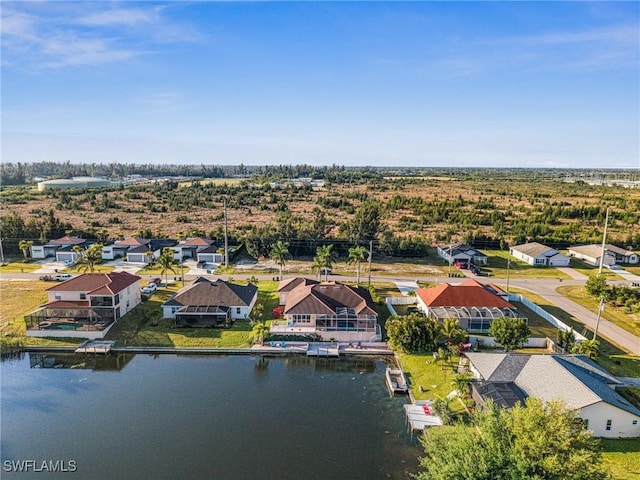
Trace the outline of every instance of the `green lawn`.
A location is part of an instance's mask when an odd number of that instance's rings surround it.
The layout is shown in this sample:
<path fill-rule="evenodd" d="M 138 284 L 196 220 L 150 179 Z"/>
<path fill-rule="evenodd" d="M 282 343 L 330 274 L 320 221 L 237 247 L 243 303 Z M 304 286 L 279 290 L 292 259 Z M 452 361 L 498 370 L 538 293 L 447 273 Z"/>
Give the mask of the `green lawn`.
<path fill-rule="evenodd" d="M 68 338 L 40 338 L 26 337 L 26 326 L 24 315 L 33 311 L 47 301 L 46 289 L 55 284 L 50 282 L 33 281 L 1 280 L 0 285 L 0 298 L 2 306 L 0 310 L 0 346 L 15 343 L 22 345 L 47 345 L 51 346 L 78 345 L 83 340 Z"/>
<path fill-rule="evenodd" d="M 435 362 L 432 353 L 425 353 L 421 354 L 398 354 L 398 358 L 404 371 L 415 399 L 420 400 L 444 398 L 455 389 L 451 382 L 454 374 L 453 369 L 457 367 L 459 361 L 459 357 L 453 357 L 450 362 L 442 367 Z M 448 403 L 452 410 L 456 413 L 460 413 L 464 412 L 464 408 L 462 404 L 459 400 L 455 399 Z"/>
<path fill-rule="evenodd" d="M 640 266 L 634 266 L 626 265 L 622 265 L 621 267 L 628 272 L 636 275 L 640 276 Z"/>
<path fill-rule="evenodd" d="M 624 376 L 640 377 L 640 357 L 629 354 L 615 345 L 612 344 L 603 338 L 599 336 L 600 348 L 600 353 L 596 359 L 598 363 L 613 374 Z M 522 294 L 548 312 L 575 330 L 588 338 L 592 338 L 591 330 L 586 327 L 586 325 L 580 322 L 574 317 L 551 303 L 545 299 L 531 292 L 522 289 L 514 288 L 510 288 L 511 293 Z"/>
<path fill-rule="evenodd" d="M 615 480 L 636 480 L 640 479 L 640 438 L 632 439 L 601 439 L 603 462 L 611 471 Z"/>
<path fill-rule="evenodd" d="M 94 266 L 94 273 L 108 273 L 114 271 L 115 267 L 111 265 L 106 265 L 98 264 Z M 61 271 L 67 273 L 72 273 L 76 274 L 81 273 L 90 273 L 88 272 L 81 272 L 78 266 L 71 266 Z"/>
<path fill-rule="evenodd" d="M 528 320 L 528 325 L 532 332 L 531 337 L 542 338 L 548 337 L 552 339 L 555 339 L 557 332 L 557 328 L 540 316 L 531 310 L 523 304 L 519 302 L 512 302 L 516 307 Z"/>
<path fill-rule="evenodd" d="M 28 273 L 41 269 L 42 265 L 37 263 L 18 261 L 14 262 L 10 262 L 0 266 L 0 272 L 13 273 Z"/>
<path fill-rule="evenodd" d="M 607 304 L 601 314 L 601 317 L 609 321 L 635 335 L 640 337 L 640 318 L 636 315 L 626 314 L 622 307 L 615 307 Z M 599 299 L 593 297 L 587 294 L 583 286 L 564 286 L 557 288 L 558 292 L 575 302 L 592 311 L 597 313 L 599 306 Z"/>
<path fill-rule="evenodd" d="M 153 275 L 162 276 L 164 282 L 164 274 L 161 267 L 153 265 L 154 266 L 147 266 L 138 270 L 137 274 L 146 275 Z M 175 272 L 169 271 L 169 270 L 165 272 L 169 280 L 174 279 L 178 279 L 184 272 L 185 276 L 190 270 L 188 267 L 184 267 L 183 271 L 180 266 L 175 267 Z"/>
<path fill-rule="evenodd" d="M 570 263 L 570 267 L 588 277 L 591 275 L 598 274 L 599 267 L 590 265 L 586 263 L 579 259 L 571 258 Z M 607 268 L 603 267 L 602 275 L 604 275 L 609 280 L 619 280 L 622 278 Z"/>
<path fill-rule="evenodd" d="M 507 251 L 496 251 L 487 251 L 488 263 L 487 267 L 482 267 L 482 270 L 491 274 L 491 276 L 502 278 L 507 278 L 507 269 L 511 278 L 542 278 L 565 279 L 571 279 L 569 275 L 553 267 L 535 267 L 510 257 L 510 261 L 508 261 L 509 255 Z"/>

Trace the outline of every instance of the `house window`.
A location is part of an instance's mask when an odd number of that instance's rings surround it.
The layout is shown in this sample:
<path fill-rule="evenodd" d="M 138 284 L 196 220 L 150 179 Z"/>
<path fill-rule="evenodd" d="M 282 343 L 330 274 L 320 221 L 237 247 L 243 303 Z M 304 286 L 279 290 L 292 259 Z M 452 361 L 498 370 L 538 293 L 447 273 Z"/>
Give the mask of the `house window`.
<path fill-rule="evenodd" d="M 609 431 L 611 430 L 612 424 L 612 420 L 608 419 L 610 420 L 607 420 L 606 426 L 606 430 Z"/>
<path fill-rule="evenodd" d="M 84 293 L 80 293 L 80 299 L 82 300 L 86 300 L 86 294 Z"/>
<path fill-rule="evenodd" d="M 61 294 L 55 294 L 55 300 L 61 300 L 62 298 Z"/>
<path fill-rule="evenodd" d="M 583 421 L 584 427 L 587 431 L 589 426 L 589 421 L 588 419 L 584 419 Z"/>
<path fill-rule="evenodd" d="M 633 420 L 632 423 L 632 425 L 636 425 L 638 424 L 638 420 Z"/>
<path fill-rule="evenodd" d="M 236 307 L 236 314 L 239 315 L 243 312 L 242 311 L 241 307 Z"/>

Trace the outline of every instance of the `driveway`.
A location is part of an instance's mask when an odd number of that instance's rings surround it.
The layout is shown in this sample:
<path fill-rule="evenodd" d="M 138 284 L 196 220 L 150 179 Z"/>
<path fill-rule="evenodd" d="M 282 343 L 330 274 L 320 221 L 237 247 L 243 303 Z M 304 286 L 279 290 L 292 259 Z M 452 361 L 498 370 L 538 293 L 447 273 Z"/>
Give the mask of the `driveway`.
<path fill-rule="evenodd" d="M 581 273 L 570 267 L 556 267 L 559 271 L 563 272 L 569 276 L 573 279 L 578 280 L 587 280 L 587 276 Z"/>
<path fill-rule="evenodd" d="M 402 294 L 403 295 L 409 295 L 409 293 L 416 290 L 420 288 L 418 284 L 414 281 L 397 281 L 393 282 L 395 283 Z"/>
<path fill-rule="evenodd" d="M 47 274 L 54 274 L 65 269 L 67 267 L 64 263 L 49 259 L 45 259 L 43 260 L 39 260 L 37 263 L 41 264 L 41 268 L 32 272 L 32 273 L 40 275 Z"/>
<path fill-rule="evenodd" d="M 104 263 L 103 265 L 114 266 L 114 272 L 126 272 L 132 274 L 136 274 L 140 269 L 144 267 L 144 264 L 134 263 L 127 262 L 122 259 L 118 259 Z"/>

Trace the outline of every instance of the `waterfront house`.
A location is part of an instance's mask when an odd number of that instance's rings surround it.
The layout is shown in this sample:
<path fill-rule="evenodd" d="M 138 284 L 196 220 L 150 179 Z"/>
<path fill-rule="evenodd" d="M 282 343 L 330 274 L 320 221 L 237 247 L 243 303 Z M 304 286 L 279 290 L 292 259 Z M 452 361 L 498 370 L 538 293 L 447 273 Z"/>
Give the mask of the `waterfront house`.
<path fill-rule="evenodd" d="M 514 318 L 524 318 L 513 304 L 508 302 L 508 294 L 493 284 L 483 285 L 472 279 L 470 279 L 460 284 L 454 285 L 444 282 L 435 287 L 423 288 L 416 290 L 417 308 L 427 316 L 438 321 L 443 321 L 447 318 L 453 318 L 458 320 L 459 324 L 469 332 L 482 333 L 488 331 L 492 321 L 497 318 L 505 317 Z"/>
<path fill-rule="evenodd" d="M 570 261 L 570 257 L 561 253 L 557 250 L 536 242 L 532 242 L 515 246 L 510 248 L 510 255 L 517 259 L 534 266 L 540 266 L 563 267 L 569 266 Z"/>
<path fill-rule="evenodd" d="M 606 438 L 633 437 L 640 437 L 640 411 L 614 389 L 622 384 L 619 380 L 584 355 L 535 355 L 508 353 L 485 353 L 467 352 L 468 368 L 474 376 L 472 383 L 472 396 L 480 407 L 489 399 L 503 408 L 509 408 L 528 397 L 538 398 L 544 401 L 560 400 L 568 407 L 576 410 L 579 417 L 584 421 L 586 428 L 593 431 L 594 436 Z"/>
<path fill-rule="evenodd" d="M 471 264 L 480 265 L 487 265 L 488 259 L 486 255 L 473 247 L 459 243 L 455 243 L 448 245 L 441 245 L 437 247 L 437 252 L 440 257 L 448 263 L 454 263 L 458 262 L 467 265 Z"/>
<path fill-rule="evenodd" d="M 278 334 L 316 334 L 325 340 L 354 341 L 379 341 L 381 337 L 381 331 L 377 321 L 377 313 L 369 292 L 364 288 L 347 285 L 336 282 L 320 283 L 303 279 L 295 282 L 291 280 L 288 284 L 297 283 L 296 287 L 285 293 L 286 301 L 284 307 L 283 320 L 272 322 L 270 332 Z"/>
<path fill-rule="evenodd" d="M 605 244 L 604 252 L 603 265 L 608 266 L 615 264 L 637 264 L 640 260 L 638 254 L 630 250 L 626 250 L 615 245 Z M 602 253 L 602 245 L 591 244 L 593 245 L 571 246 L 568 251 L 570 256 L 584 261 L 584 262 L 594 266 L 599 266 Z"/>
<path fill-rule="evenodd" d="M 126 272 L 112 272 L 110 273 L 90 273 L 79 275 L 47 289 L 48 302 L 35 311 L 25 316 L 27 327 L 27 336 L 66 337 L 103 338 L 113 324 L 141 302 L 140 283 L 141 278 Z"/>
<path fill-rule="evenodd" d="M 305 286 L 314 285 L 320 283 L 320 282 L 316 280 L 303 277 L 295 277 L 280 281 L 277 291 L 279 295 L 279 305 L 285 305 L 286 303 L 287 295 L 293 290 L 300 286 Z"/>
<path fill-rule="evenodd" d="M 235 320 L 248 318 L 257 300 L 258 289 L 254 284 L 239 285 L 219 279 L 214 281 L 199 276 L 194 282 L 184 287 L 162 305 L 163 317 L 173 319 L 176 326 L 198 327 L 203 326 L 230 326 Z"/>

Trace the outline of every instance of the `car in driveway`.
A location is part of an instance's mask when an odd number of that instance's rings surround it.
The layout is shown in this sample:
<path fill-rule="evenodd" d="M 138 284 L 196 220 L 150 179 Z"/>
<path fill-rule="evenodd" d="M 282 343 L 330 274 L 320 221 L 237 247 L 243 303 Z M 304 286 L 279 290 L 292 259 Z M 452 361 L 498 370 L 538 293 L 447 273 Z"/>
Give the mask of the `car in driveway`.
<path fill-rule="evenodd" d="M 154 283 L 150 282 L 141 289 L 142 294 L 149 295 L 153 294 L 157 291 L 157 287 L 156 283 Z"/>

